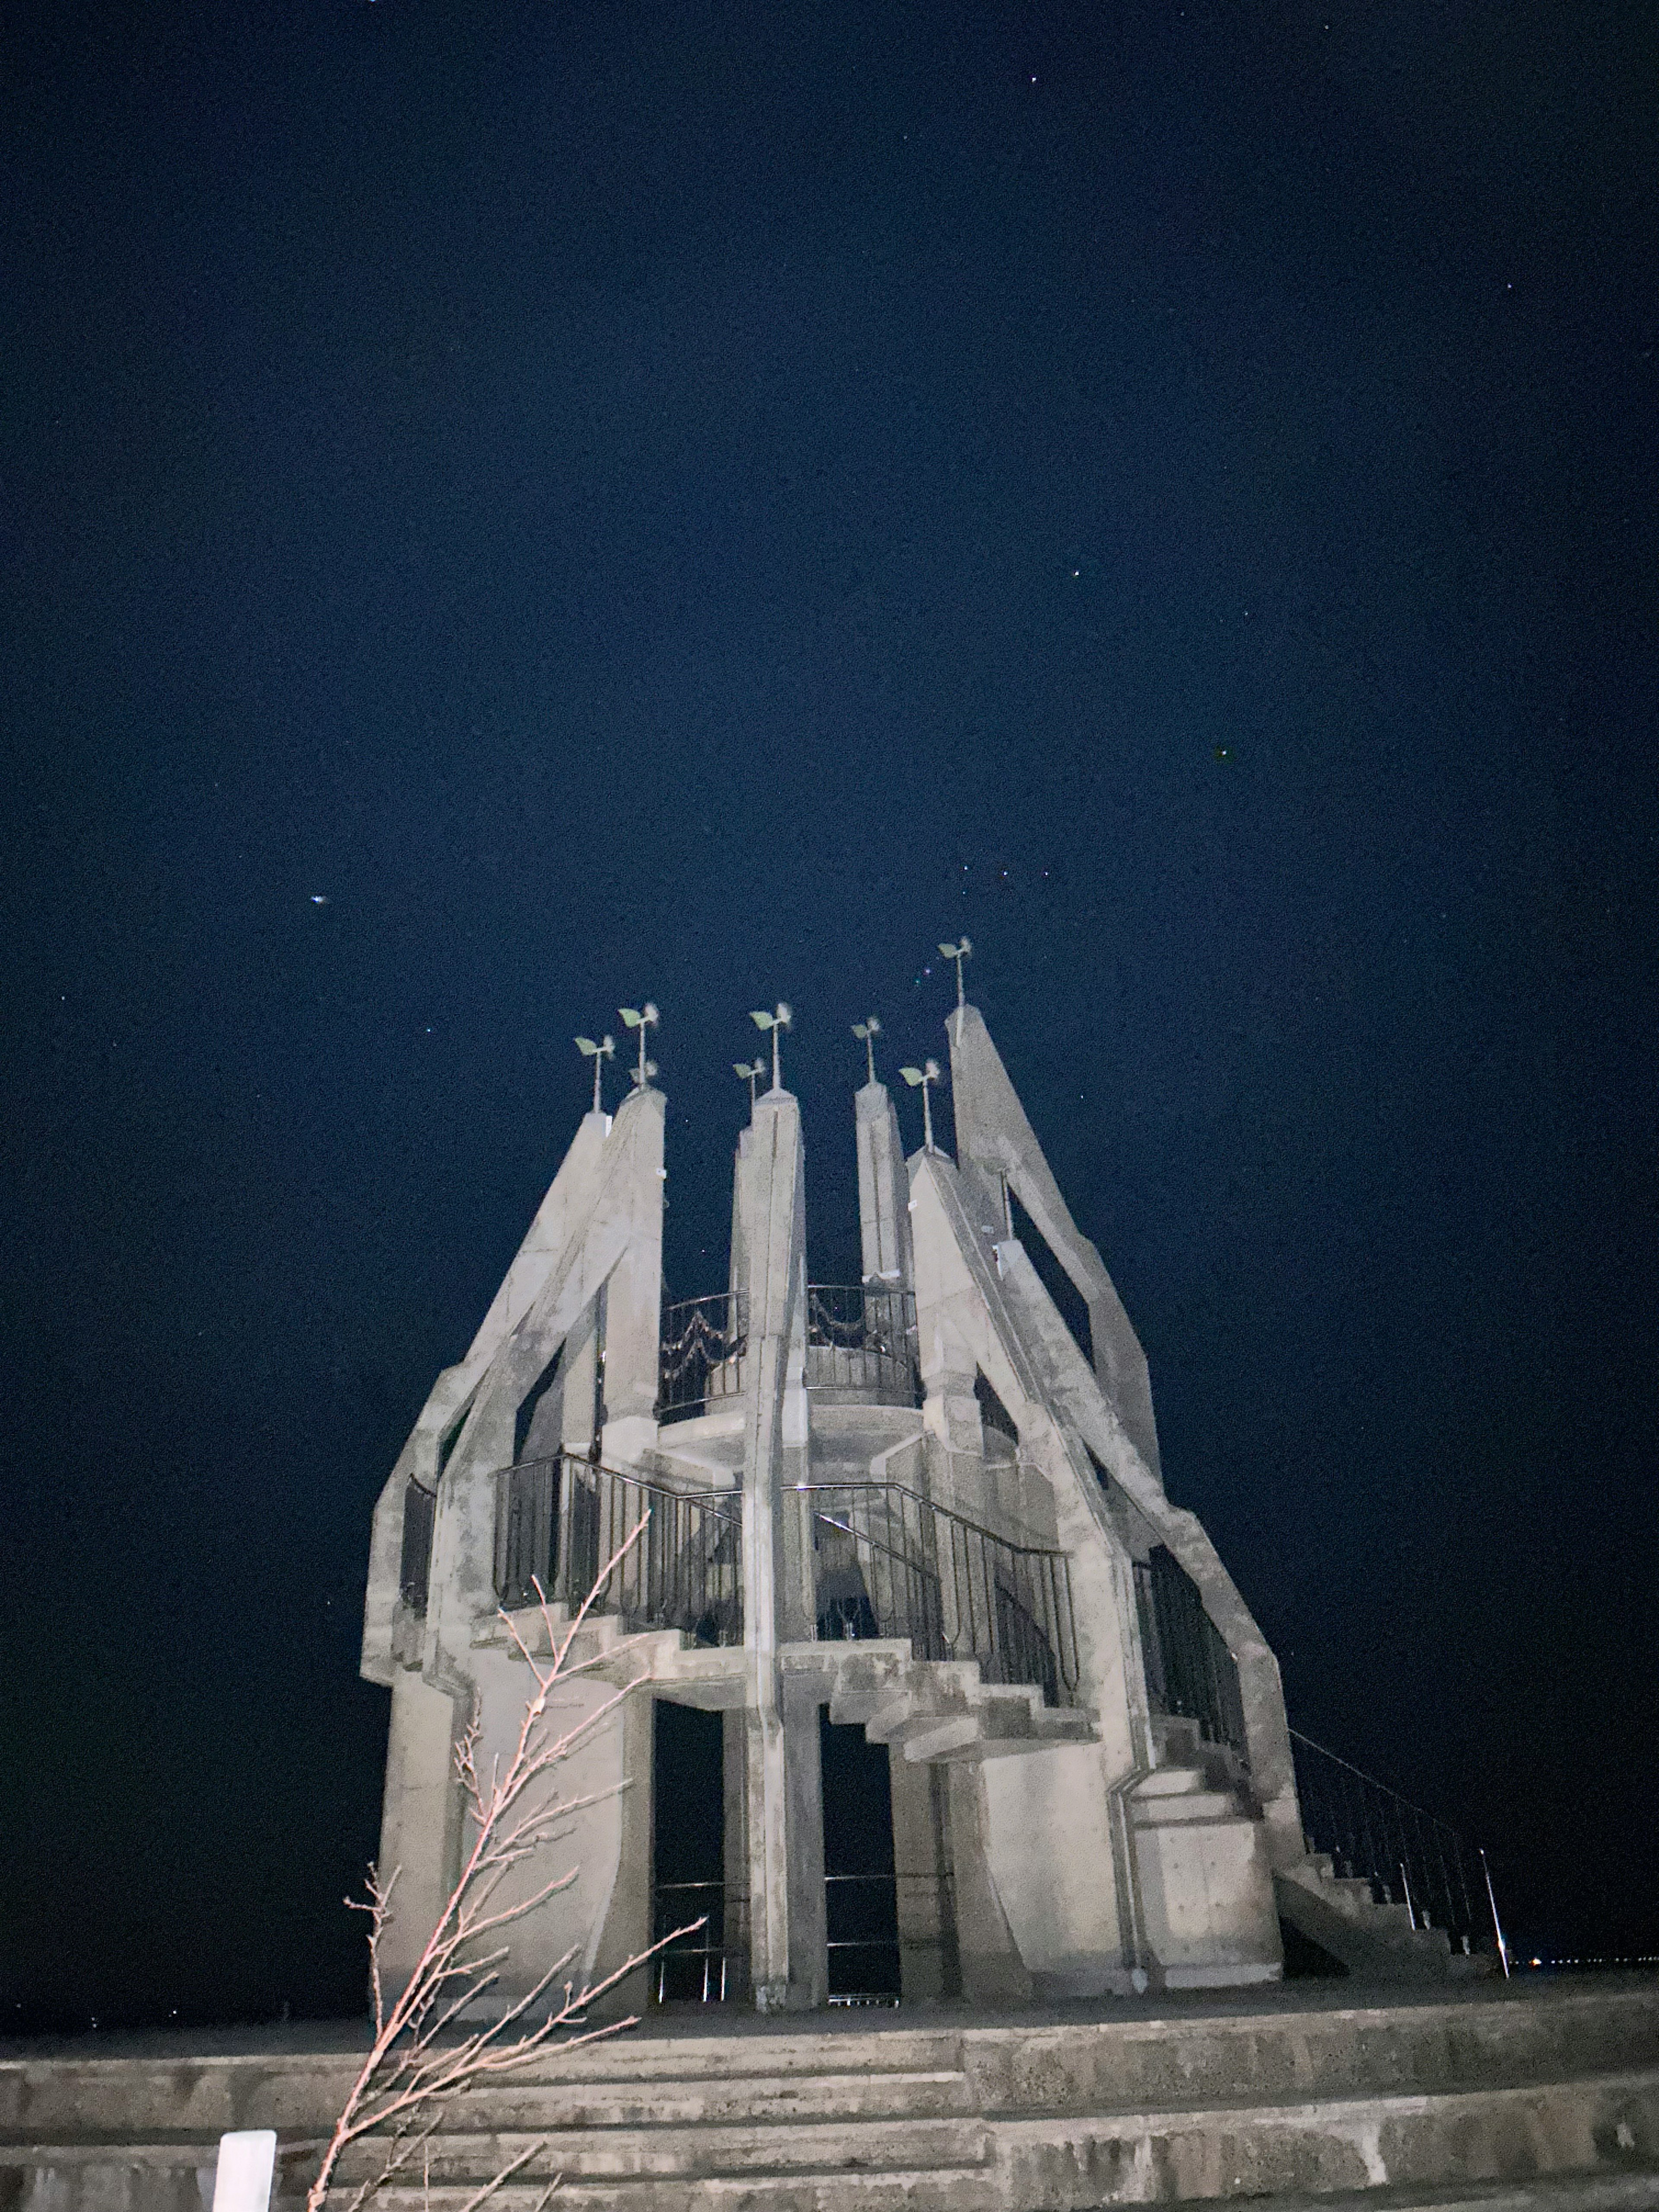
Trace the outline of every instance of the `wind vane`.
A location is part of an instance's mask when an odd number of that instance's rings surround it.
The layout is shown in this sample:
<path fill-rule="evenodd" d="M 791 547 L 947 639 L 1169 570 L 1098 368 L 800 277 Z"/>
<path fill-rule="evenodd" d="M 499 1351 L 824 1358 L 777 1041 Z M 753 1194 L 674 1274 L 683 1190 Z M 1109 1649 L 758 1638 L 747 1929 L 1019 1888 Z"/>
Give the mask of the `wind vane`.
<path fill-rule="evenodd" d="M 752 1117 L 756 1101 L 756 1083 L 765 1072 L 765 1061 L 758 1056 L 753 1063 L 741 1062 L 733 1064 L 733 1072 L 740 1079 L 748 1080 Z"/>
<path fill-rule="evenodd" d="M 647 1030 L 659 1022 L 659 1009 L 648 1000 L 641 1009 L 623 1007 L 618 1010 L 626 1026 L 639 1032 L 639 1060 L 637 1066 L 632 1073 L 634 1081 L 641 1091 L 648 1087 L 650 1077 L 659 1072 L 656 1064 L 647 1058 Z"/>
<path fill-rule="evenodd" d="M 866 1043 L 869 1084 L 874 1085 L 876 1079 L 873 1060 L 873 1039 L 881 1033 L 881 1025 L 877 1017 L 871 1015 L 863 1023 L 852 1024 L 852 1033 L 855 1038 Z"/>
<path fill-rule="evenodd" d="M 964 934 L 957 944 L 940 942 L 939 951 L 956 964 L 957 988 L 957 1042 L 961 1042 L 962 1028 L 962 1016 L 965 1005 L 965 994 L 963 978 L 963 963 L 974 951 L 969 939 Z"/>
<path fill-rule="evenodd" d="M 924 1145 L 926 1152 L 932 1153 L 934 1150 L 931 1117 L 930 1087 L 940 1079 L 941 1071 L 937 1061 L 929 1058 L 921 1068 L 908 1066 L 902 1068 L 901 1073 L 908 1085 L 921 1088 L 924 1113 Z"/>
<path fill-rule="evenodd" d="M 615 1054 L 614 1039 L 607 1034 L 599 1043 L 580 1035 L 574 1041 L 580 1053 L 594 1060 L 594 1090 L 592 1112 L 602 1112 L 601 1089 L 601 1075 L 605 1060 Z"/>
<path fill-rule="evenodd" d="M 779 1048 L 780 1032 L 792 1026 L 792 1010 L 786 1002 L 780 1002 L 775 1012 L 752 1012 L 750 1017 L 759 1030 L 770 1032 L 772 1047 L 772 1088 L 775 1091 L 781 1089 Z"/>

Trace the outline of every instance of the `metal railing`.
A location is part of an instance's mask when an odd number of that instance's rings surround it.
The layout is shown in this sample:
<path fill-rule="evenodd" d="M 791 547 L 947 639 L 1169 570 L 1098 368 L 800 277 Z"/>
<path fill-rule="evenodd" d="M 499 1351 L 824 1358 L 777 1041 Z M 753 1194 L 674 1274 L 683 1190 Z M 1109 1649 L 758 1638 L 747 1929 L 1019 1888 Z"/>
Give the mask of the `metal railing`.
<path fill-rule="evenodd" d="M 595 1610 L 624 1616 L 635 1626 L 683 1629 L 704 1644 L 735 1645 L 743 1642 L 740 1497 L 735 1492 L 683 1492 L 568 1455 L 507 1467 L 496 1474 L 495 1585 L 499 1602 L 509 1608 L 534 1603 L 538 1585 L 549 1601 L 574 1611 L 588 1598 L 605 1566 L 643 1521 L 646 1531 L 607 1574 L 595 1600 Z"/>
<path fill-rule="evenodd" d="M 1415 1928 L 1441 1929 L 1463 1951 L 1492 1948 L 1496 1917 L 1478 1861 L 1480 1856 L 1456 1829 L 1293 1729 L 1290 1730 L 1304 1834 L 1309 1851 L 1329 1856 L 1337 1876 L 1368 1880 L 1376 1902 L 1405 1905 Z"/>
<path fill-rule="evenodd" d="M 407 1481 L 404 1494 L 400 1560 L 399 1594 L 401 1601 L 417 1613 L 424 1613 L 428 1606 L 431 1553 L 435 1515 L 436 1496 L 411 1477 Z"/>
<path fill-rule="evenodd" d="M 722 1940 L 725 1910 L 725 1883 L 714 1881 L 660 1883 L 654 1888 L 653 1942 L 662 1946 L 653 1960 L 654 1997 L 659 2005 L 670 2002 L 720 2003 L 737 1995 L 744 1976 L 741 1954 L 729 1950 Z"/>
<path fill-rule="evenodd" d="M 807 1290 L 805 1380 L 808 1389 L 841 1388 L 872 1394 L 878 1403 L 915 1407 L 921 1402 L 915 1300 L 912 1293 L 849 1285 L 810 1285 Z"/>
<path fill-rule="evenodd" d="M 1206 1611 L 1200 1589 L 1165 1547 L 1155 1547 L 1148 1562 L 1135 1561 L 1134 1578 L 1149 1704 L 1154 1711 L 1195 1720 L 1205 1740 L 1229 1747 L 1248 1766 L 1248 1747 L 1237 1666 L 1224 1639 Z"/>
<path fill-rule="evenodd" d="M 747 1346 L 746 1300 L 737 1295 L 720 1293 L 665 1306 L 661 1316 L 658 1419 L 665 1424 L 696 1416 L 714 1401 L 741 1395 Z"/>
<path fill-rule="evenodd" d="M 825 1875 L 827 1981 L 830 2005 L 897 2005 L 901 1991 L 901 1953 L 896 1907 L 896 1876 L 891 1873 L 830 1874 Z"/>
<path fill-rule="evenodd" d="M 1080 1680 L 1069 1564 L 1064 1552 L 1014 1543 L 901 1486 L 848 1483 L 802 1486 L 798 1493 L 810 1511 L 816 1565 L 817 1639 L 908 1638 L 919 1660 L 976 1660 L 987 1682 L 1037 1686 L 1050 1705 L 1072 1705 Z"/>

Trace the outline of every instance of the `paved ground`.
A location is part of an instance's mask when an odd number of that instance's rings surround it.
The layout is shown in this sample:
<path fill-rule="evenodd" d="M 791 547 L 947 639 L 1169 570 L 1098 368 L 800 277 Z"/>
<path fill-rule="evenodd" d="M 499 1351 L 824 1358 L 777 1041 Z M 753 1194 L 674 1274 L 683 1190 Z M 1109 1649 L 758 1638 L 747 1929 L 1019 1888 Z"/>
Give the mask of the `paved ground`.
<path fill-rule="evenodd" d="M 1237 1991 L 1163 1993 L 1139 1997 L 1104 1997 L 997 2014 L 957 2004 L 902 2008 L 849 2007 L 763 2018 L 744 2008 L 689 2007 L 647 2014 L 635 2033 L 676 2039 L 706 2036 L 857 2033 L 930 2027 L 1056 2025 L 1072 2021 L 1169 2020 L 1175 2022 L 1207 2018 L 1492 2002 L 1547 2002 L 1553 1997 L 1659 1984 L 1659 1973 L 1619 1970 L 1567 1975 L 1531 1972 L 1426 1987 L 1307 1979 Z M 58 2056 L 76 2058 L 327 2055 L 368 2048 L 367 2022 L 336 2020 L 191 2028 L 89 2032 L 75 2036 L 0 2039 L 0 2061 Z"/>

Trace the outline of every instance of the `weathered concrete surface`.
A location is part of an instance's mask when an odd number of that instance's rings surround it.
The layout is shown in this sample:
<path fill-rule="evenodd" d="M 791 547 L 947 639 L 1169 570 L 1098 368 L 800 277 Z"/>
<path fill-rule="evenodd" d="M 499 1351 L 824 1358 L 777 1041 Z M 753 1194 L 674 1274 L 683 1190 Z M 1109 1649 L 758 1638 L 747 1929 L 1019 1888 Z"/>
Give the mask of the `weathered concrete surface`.
<path fill-rule="evenodd" d="M 1346 2191 L 1371 2212 L 1437 2197 L 1510 2204 L 1539 2212 L 1555 2203 L 1623 2212 L 1659 2202 L 1659 1981 L 1634 1978 L 1613 1986 L 1448 1995 L 1434 2002 L 1321 2002 L 1281 1990 L 1273 2000 L 1195 2001 L 978 2021 L 944 2011 L 873 2027 L 856 2017 L 806 2032 L 781 2021 L 636 2035 L 540 2060 L 525 2076 L 457 2102 L 433 2146 L 431 2203 L 451 2212 L 519 2146 L 550 2137 L 541 2164 L 566 2176 L 560 2194 L 605 2212 L 692 2212 L 715 2206 L 810 2212 L 908 2206 L 940 2212 L 1077 2212 L 1107 2203 L 1309 2198 L 1334 2209 Z M 279 2130 L 290 2198 L 357 2063 L 354 2053 L 199 2055 L 179 2050 L 144 2057 L 17 2057 L 0 2061 L 0 2197 L 18 2212 L 196 2212 L 191 2195 L 223 2128 L 270 2125 Z M 503 2191 L 505 2212 L 525 2212 L 542 2184 Z M 419 2188 L 395 2198 L 415 2212 Z"/>

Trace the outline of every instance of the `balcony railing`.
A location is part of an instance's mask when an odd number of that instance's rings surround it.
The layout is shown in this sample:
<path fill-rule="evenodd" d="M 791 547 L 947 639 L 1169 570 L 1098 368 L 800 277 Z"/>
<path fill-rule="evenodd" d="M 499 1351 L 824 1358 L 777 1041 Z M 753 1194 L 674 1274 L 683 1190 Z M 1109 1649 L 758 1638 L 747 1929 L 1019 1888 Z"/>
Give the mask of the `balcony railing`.
<path fill-rule="evenodd" d="M 806 1387 L 845 1389 L 880 1404 L 913 1407 L 921 1403 L 915 1300 L 911 1293 L 848 1285 L 817 1285 L 807 1287 Z"/>
<path fill-rule="evenodd" d="M 816 1562 L 817 1634 L 820 1640 L 907 1639 L 920 1660 L 975 1660 L 987 1682 L 1039 1687 L 1048 1705 L 1071 1705 L 1080 1677 L 1069 1565 L 1062 1552 L 1014 1543 L 901 1486 L 853 1483 L 805 1486 L 798 1492 L 810 1512 Z"/>
<path fill-rule="evenodd" d="M 605 1576 L 594 1600 L 595 1610 L 623 1616 L 632 1628 L 679 1629 L 708 1645 L 742 1643 L 740 1498 L 736 1492 L 684 1492 L 566 1455 L 511 1466 L 497 1474 L 494 1586 L 501 1606 L 513 1609 L 536 1602 L 538 1585 L 549 1601 L 574 1612 L 587 1600 L 605 1566 L 643 1521 L 646 1530 Z"/>
<path fill-rule="evenodd" d="M 722 1293 L 665 1306 L 661 1318 L 658 1419 L 665 1424 L 697 1416 L 718 1401 L 740 1396 L 743 1389 L 747 1342 L 746 1302 L 741 1297 Z"/>
<path fill-rule="evenodd" d="M 1194 1719 L 1206 1740 L 1228 1747 L 1248 1765 L 1248 1747 L 1237 1667 L 1223 1638 L 1206 1613 L 1200 1589 L 1165 1547 L 1154 1549 L 1148 1562 L 1135 1562 L 1134 1578 L 1149 1704 L 1154 1711 Z"/>

